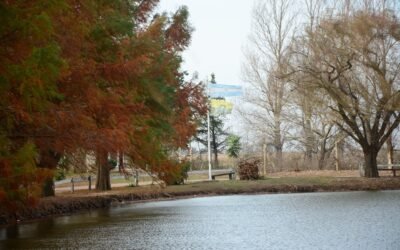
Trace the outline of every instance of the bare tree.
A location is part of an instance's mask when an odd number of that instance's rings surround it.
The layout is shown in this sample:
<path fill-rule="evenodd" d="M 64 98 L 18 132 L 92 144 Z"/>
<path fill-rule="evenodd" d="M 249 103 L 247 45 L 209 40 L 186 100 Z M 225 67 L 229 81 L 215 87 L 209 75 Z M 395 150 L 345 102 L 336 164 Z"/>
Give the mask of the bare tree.
<path fill-rule="evenodd" d="M 290 0 L 267 0 L 265 1 L 258 1 L 255 5 L 253 11 L 253 28 L 248 49 L 245 51 L 246 61 L 243 66 L 243 77 L 252 87 L 256 94 L 251 96 L 247 101 L 254 106 L 250 111 L 245 112 L 246 120 L 250 122 L 253 128 L 258 128 L 273 145 L 275 153 L 275 163 L 281 170 L 282 156 L 282 152 L 285 139 L 285 133 L 284 116 L 288 95 L 288 84 L 280 75 L 287 70 L 286 66 L 288 46 L 293 38 L 295 17 Z"/>
<path fill-rule="evenodd" d="M 326 94 L 319 90 L 312 87 L 314 84 L 312 79 L 302 74 L 297 74 L 292 80 L 293 88 L 291 102 L 293 102 L 293 111 L 287 115 L 290 117 L 290 123 L 293 124 L 290 137 L 294 140 L 298 141 L 302 147 L 301 148 L 304 152 L 305 167 L 310 169 L 316 166 L 319 169 L 323 169 L 326 165 L 331 153 L 335 146 L 336 141 L 343 140 L 343 136 L 339 128 L 335 123 L 332 112 L 327 105 L 327 98 Z"/>
<path fill-rule="evenodd" d="M 399 81 L 400 65 L 400 36 L 398 32 L 400 24 L 396 17 L 394 12 L 382 5 L 370 5 L 379 1 L 365 1 L 358 3 L 362 8 L 347 7 L 349 11 L 338 13 L 332 13 L 322 19 L 315 30 L 309 29 L 299 42 L 296 53 L 298 60 L 294 67 L 294 71 L 313 79 L 311 84 L 315 88 L 324 92 L 329 98 L 327 105 L 335 114 L 336 125 L 338 126 L 359 144 L 363 150 L 365 162 L 364 173 L 366 177 L 378 177 L 376 157 L 380 149 L 400 122 L 400 85 Z"/>
<path fill-rule="evenodd" d="M 293 111 L 289 114 L 290 122 L 298 129 L 294 129 L 291 137 L 299 142 L 303 146 L 305 165 L 311 169 L 315 162 L 313 159 L 318 158 L 317 164 L 319 169 L 323 168 L 327 159 L 334 147 L 335 143 L 334 139 L 337 137 L 338 130 L 328 113 L 332 112 L 324 105 L 325 98 L 325 94 L 319 90 L 314 88 L 312 83 L 314 79 L 304 74 L 297 74 L 286 77 L 293 83 L 292 88 L 291 102 L 293 106 Z M 320 18 L 329 6 L 325 1 L 318 0 L 304 0 L 303 20 L 306 20 L 305 25 L 308 31 L 313 31 L 318 27 Z M 307 47 L 302 48 L 303 55 L 310 53 Z M 291 54 L 290 62 L 296 55 Z M 300 127 L 302 131 L 299 131 Z"/>

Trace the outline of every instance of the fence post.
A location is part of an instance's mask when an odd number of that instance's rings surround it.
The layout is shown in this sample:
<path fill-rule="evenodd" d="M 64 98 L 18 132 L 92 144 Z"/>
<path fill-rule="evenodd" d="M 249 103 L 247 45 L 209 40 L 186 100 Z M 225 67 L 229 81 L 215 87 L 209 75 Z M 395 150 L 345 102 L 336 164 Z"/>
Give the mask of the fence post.
<path fill-rule="evenodd" d="M 137 169 L 135 171 L 136 178 L 135 176 L 135 186 L 138 186 L 139 184 L 139 173 Z"/>
<path fill-rule="evenodd" d="M 74 180 L 75 179 L 71 178 L 71 185 L 72 183 L 71 190 L 73 194 L 74 191 Z"/>
<path fill-rule="evenodd" d="M 89 174 L 88 179 L 89 185 L 88 190 L 91 191 L 91 177 Z"/>

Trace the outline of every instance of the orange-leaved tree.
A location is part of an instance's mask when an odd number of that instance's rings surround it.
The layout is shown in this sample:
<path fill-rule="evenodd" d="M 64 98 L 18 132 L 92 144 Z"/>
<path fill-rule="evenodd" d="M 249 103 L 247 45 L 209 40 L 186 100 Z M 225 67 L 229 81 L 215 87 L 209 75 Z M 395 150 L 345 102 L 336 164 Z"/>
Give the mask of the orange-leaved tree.
<path fill-rule="evenodd" d="M 57 165 L 61 156 L 81 150 L 95 153 L 97 166 L 97 190 L 111 189 L 108 158 L 110 154 L 125 152 L 137 166 L 147 169 L 162 176 L 177 169 L 170 159 L 170 152 L 179 147 L 184 147 L 195 130 L 194 120 L 205 112 L 204 99 L 201 88 L 191 83 L 185 83 L 180 67 L 181 62 L 180 53 L 189 45 L 191 29 L 187 22 L 188 12 L 186 8 L 182 8 L 172 15 L 162 14 L 149 19 L 158 1 L 147 0 L 125 1 L 81 1 L 65 0 L 56 4 L 38 0 L 27 3 L 12 1 L 0 3 L 0 18 L 2 25 L 0 31 L 0 85 L 0 142 L 0 204 L 13 208 L 32 202 L 40 195 L 42 186 L 45 182 L 47 194 L 52 194 L 53 188 L 51 172 Z"/>
<path fill-rule="evenodd" d="M 61 50 L 56 40 L 56 33 L 52 19 L 60 14 L 65 5 L 61 2 L 38 1 L 1 1 L 0 6 L 0 151 L 0 208 L 7 208 L 13 211 L 27 203 L 33 203 L 35 199 L 41 192 L 41 188 L 44 180 L 51 176 L 51 171 L 37 168 L 37 164 L 40 159 L 39 151 L 33 142 L 39 138 L 44 138 L 48 136 L 45 132 L 47 112 L 55 102 L 61 101 L 62 97 L 58 91 L 57 80 L 65 69 L 65 63 L 61 55 Z"/>

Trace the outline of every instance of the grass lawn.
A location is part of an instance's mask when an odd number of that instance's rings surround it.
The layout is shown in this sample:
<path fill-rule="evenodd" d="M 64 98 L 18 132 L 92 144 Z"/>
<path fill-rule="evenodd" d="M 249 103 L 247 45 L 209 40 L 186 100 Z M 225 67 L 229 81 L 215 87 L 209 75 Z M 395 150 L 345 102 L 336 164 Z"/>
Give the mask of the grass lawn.
<path fill-rule="evenodd" d="M 400 178 L 392 177 L 383 177 L 375 179 L 370 179 L 358 177 L 339 177 L 317 176 L 295 176 L 293 177 L 276 177 L 253 181 L 227 180 L 207 181 L 169 186 L 163 188 L 158 185 L 151 185 L 136 187 L 116 187 L 109 191 L 101 192 L 94 190 L 90 191 L 84 190 L 80 190 L 73 193 L 61 193 L 56 196 L 94 196 L 123 195 L 132 194 L 139 195 L 152 193 L 155 194 L 161 194 L 169 196 L 214 195 L 244 193 L 280 193 L 303 192 L 334 191 L 371 190 L 400 189 Z"/>

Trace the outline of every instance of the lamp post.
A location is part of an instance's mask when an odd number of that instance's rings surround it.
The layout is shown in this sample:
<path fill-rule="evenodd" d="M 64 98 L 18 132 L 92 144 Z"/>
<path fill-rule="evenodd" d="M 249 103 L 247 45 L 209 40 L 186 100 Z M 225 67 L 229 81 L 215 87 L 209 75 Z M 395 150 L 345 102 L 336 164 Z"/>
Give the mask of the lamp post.
<path fill-rule="evenodd" d="M 207 132 L 208 150 L 208 157 L 209 175 L 209 180 L 212 180 L 212 176 L 211 169 L 212 171 L 211 158 L 211 150 L 210 133 L 210 107 L 208 107 L 207 116 Z"/>
<path fill-rule="evenodd" d="M 208 158 L 209 176 L 209 180 L 212 180 L 212 175 L 211 170 L 212 172 L 211 157 L 211 150 L 210 133 L 210 111 L 211 107 L 210 102 L 208 102 L 207 115 L 207 140 L 208 146 L 207 144 L 208 152 Z M 208 97 L 210 97 L 210 89 L 208 79 L 207 81 L 207 85 Z"/>

